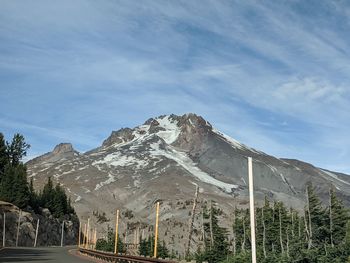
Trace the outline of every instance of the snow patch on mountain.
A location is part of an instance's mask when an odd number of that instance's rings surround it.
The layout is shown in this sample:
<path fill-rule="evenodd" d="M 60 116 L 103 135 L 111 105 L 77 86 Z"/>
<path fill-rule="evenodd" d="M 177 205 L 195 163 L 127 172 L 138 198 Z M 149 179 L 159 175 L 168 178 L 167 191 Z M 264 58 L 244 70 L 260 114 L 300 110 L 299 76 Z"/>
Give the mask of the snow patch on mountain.
<path fill-rule="evenodd" d="M 157 132 L 157 135 L 164 140 L 167 144 L 171 144 L 176 141 L 181 131 L 179 127 L 178 126 L 178 122 L 175 120 L 171 120 L 169 116 L 166 116 L 158 118 L 155 120 L 160 124 L 158 125 L 166 130 Z"/>
<path fill-rule="evenodd" d="M 254 148 L 249 147 L 241 143 L 227 135 L 221 132 L 214 128 L 213 127 L 212 131 L 221 137 L 235 148 L 242 150 L 248 150 L 255 153 L 260 154 L 266 155 L 265 153 L 254 149 Z"/>
<path fill-rule="evenodd" d="M 232 138 L 227 135 L 226 134 L 222 133 L 216 129 L 214 128 L 211 130 L 218 135 L 223 138 L 235 148 L 242 149 L 242 150 L 246 148 L 245 146 Z"/>
<path fill-rule="evenodd" d="M 335 174 L 325 170 L 322 170 L 322 172 L 326 174 L 339 181 L 340 182 L 341 182 L 347 185 L 350 185 L 350 183 L 341 179 Z"/>
<path fill-rule="evenodd" d="M 91 164 L 97 168 L 100 164 L 104 164 L 110 166 L 121 166 L 121 167 L 134 165 L 139 169 L 143 168 L 143 167 L 147 166 L 148 162 L 145 160 L 138 159 L 133 156 L 129 155 L 124 155 L 120 152 L 117 152 L 106 155 L 103 159 L 95 161 Z"/>
<path fill-rule="evenodd" d="M 239 188 L 237 185 L 225 183 L 214 178 L 197 167 L 195 163 L 188 157 L 186 153 L 178 151 L 171 147 L 168 147 L 167 150 L 160 149 L 159 141 L 158 143 L 153 143 L 149 145 L 153 150 L 151 151 L 151 155 L 156 156 L 163 156 L 167 158 L 175 161 L 175 162 L 201 181 L 218 187 L 226 192 L 231 193 L 233 189 Z"/>
<path fill-rule="evenodd" d="M 108 174 L 108 179 L 105 181 L 101 182 L 97 184 L 96 185 L 94 190 L 96 191 L 100 189 L 102 187 L 109 184 L 114 182 L 116 181 L 114 175 L 110 174 Z"/>

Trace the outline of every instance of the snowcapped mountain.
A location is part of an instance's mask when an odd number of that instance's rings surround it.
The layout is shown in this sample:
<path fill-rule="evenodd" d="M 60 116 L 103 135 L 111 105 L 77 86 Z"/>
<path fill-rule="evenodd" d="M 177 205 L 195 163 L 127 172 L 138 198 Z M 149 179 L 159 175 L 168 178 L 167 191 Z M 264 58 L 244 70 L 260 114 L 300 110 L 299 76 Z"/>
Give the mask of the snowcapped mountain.
<path fill-rule="evenodd" d="M 132 230 L 137 225 L 149 234 L 148 224 L 153 224 L 153 210 L 155 200 L 162 200 L 161 219 L 163 226 L 160 231 L 169 241 L 175 243 L 185 237 L 195 185 L 199 185 L 201 205 L 212 199 L 224 209 L 223 220 L 229 224 L 230 214 L 235 206 L 246 206 L 248 198 L 247 156 L 254 157 L 254 170 L 255 196 L 258 203 L 263 202 L 265 195 L 271 199 L 280 200 L 293 207 L 300 208 L 305 204 L 305 184 L 310 181 L 316 186 L 318 193 L 326 199 L 330 184 L 335 186 L 346 204 L 350 205 L 350 176 L 316 168 L 310 164 L 295 160 L 279 159 L 249 147 L 221 133 L 201 117 L 194 114 L 187 114 L 182 116 L 166 115 L 147 120 L 144 124 L 132 129 L 126 128 L 115 131 L 97 148 L 85 153 L 77 153 L 70 144 L 60 144 L 51 152 L 27 162 L 29 176 L 34 178 L 35 185 L 40 188 L 50 176 L 66 188 L 80 217 L 84 219 L 90 216 L 95 222 L 99 221 L 99 227 L 104 230 L 107 224 L 112 225 L 116 208 L 132 211 L 132 217 L 123 222 L 124 228 L 128 230 L 127 238 L 131 238 Z M 100 220 L 104 212 L 107 220 Z M 199 228 L 200 219 L 195 222 Z M 176 248 L 181 251 L 183 247 Z"/>

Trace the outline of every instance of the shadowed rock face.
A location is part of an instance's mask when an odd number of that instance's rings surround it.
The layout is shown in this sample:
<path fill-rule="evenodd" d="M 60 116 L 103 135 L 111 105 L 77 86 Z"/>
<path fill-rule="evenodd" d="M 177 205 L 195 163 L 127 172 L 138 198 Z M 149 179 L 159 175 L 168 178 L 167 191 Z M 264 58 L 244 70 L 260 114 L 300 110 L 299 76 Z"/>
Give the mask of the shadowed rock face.
<path fill-rule="evenodd" d="M 186 114 L 182 116 L 172 115 L 165 115 L 147 120 L 144 124 L 132 129 L 126 128 L 113 132 L 99 147 L 83 154 L 79 154 L 68 146 L 58 146 L 58 150 L 34 159 L 28 163 L 28 175 L 35 177 L 35 185 L 40 188 L 49 175 L 62 184 L 70 195 L 78 213 L 83 219 L 91 216 L 97 223 L 99 216 L 92 216 L 92 210 L 96 214 L 105 212 L 107 220 L 113 220 L 116 207 L 133 211 L 133 223 L 148 224 L 154 219 L 150 214 L 155 200 L 162 200 L 163 231 L 171 229 L 172 234 L 165 237 L 172 242 L 180 241 L 187 229 L 179 223 L 186 225 L 196 183 L 200 188 L 200 199 L 203 206 L 207 200 L 215 200 L 224 212 L 222 220 L 228 227 L 231 223 L 229 216 L 235 206 L 246 206 L 248 198 L 247 156 L 254 157 L 254 173 L 255 195 L 258 204 L 263 202 L 265 196 L 275 200 L 280 200 L 298 209 L 304 206 L 305 183 L 312 182 L 322 197 L 326 201 L 329 186 L 333 184 L 346 204 L 350 205 L 350 181 L 348 176 L 324 170 L 298 160 L 279 159 L 240 143 L 216 130 L 211 124 L 201 117 L 194 114 Z M 102 231 L 113 221 L 98 224 Z M 200 227 L 200 221 L 195 221 L 195 226 Z M 151 234 L 149 229 L 145 228 L 146 234 Z"/>
<path fill-rule="evenodd" d="M 21 212 L 19 233 L 18 246 L 32 247 L 34 244 L 37 222 L 39 222 L 37 246 L 60 246 L 61 242 L 61 238 L 62 220 L 54 219 L 48 209 L 44 209 L 40 215 L 33 212 Z M 19 214 L 19 208 L 7 202 L 0 201 L 0 216 L 1 226 L 3 225 L 4 212 L 6 219 L 6 246 L 11 247 L 16 245 L 17 230 Z M 79 224 L 78 218 L 74 215 L 64 217 L 65 222 L 64 229 L 64 245 L 73 245 L 77 244 Z M 0 232 L 2 238 L 3 235 L 3 228 L 1 227 Z"/>

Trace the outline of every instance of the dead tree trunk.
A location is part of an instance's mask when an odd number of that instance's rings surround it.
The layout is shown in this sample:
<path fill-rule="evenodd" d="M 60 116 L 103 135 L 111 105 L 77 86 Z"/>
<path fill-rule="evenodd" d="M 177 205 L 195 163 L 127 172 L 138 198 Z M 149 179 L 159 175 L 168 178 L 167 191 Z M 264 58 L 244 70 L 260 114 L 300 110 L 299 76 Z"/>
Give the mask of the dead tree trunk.
<path fill-rule="evenodd" d="M 281 214 L 281 210 L 279 206 L 279 226 L 280 240 L 281 252 L 283 255 L 284 251 L 283 241 L 282 234 L 282 223 Z"/>
<path fill-rule="evenodd" d="M 206 248 L 206 239 L 204 225 L 204 212 L 202 208 L 202 216 L 201 214 L 202 220 L 202 236 L 204 247 L 205 250 Z"/>
<path fill-rule="evenodd" d="M 288 227 L 286 230 L 286 240 L 287 238 L 286 245 L 286 250 L 287 256 L 289 259 L 289 240 Z"/>
<path fill-rule="evenodd" d="M 264 217 L 264 208 L 263 206 L 261 210 L 262 212 L 262 218 L 263 234 L 263 250 L 264 258 L 268 257 L 267 256 L 266 251 L 266 229 Z"/>
<path fill-rule="evenodd" d="M 236 207 L 235 207 L 233 215 L 233 254 L 236 255 L 236 233 L 235 229 L 236 221 Z"/>
<path fill-rule="evenodd" d="M 310 235 L 307 222 L 307 212 L 305 212 L 304 221 L 306 236 L 306 241 L 308 242 L 308 246 L 310 242 L 309 243 Z"/>
<path fill-rule="evenodd" d="M 292 227 L 291 230 L 292 238 L 294 238 L 294 213 L 292 208 L 291 210 L 291 223 Z"/>
<path fill-rule="evenodd" d="M 333 222 L 332 209 L 331 194 L 331 188 L 329 191 L 329 210 L 330 226 L 330 239 L 331 247 L 334 247 L 333 238 Z"/>
<path fill-rule="evenodd" d="M 309 193 L 308 188 L 306 189 L 307 205 L 308 216 L 309 230 L 309 235 L 308 246 L 308 250 L 310 250 L 312 246 L 312 230 L 311 215 L 310 210 Z"/>
<path fill-rule="evenodd" d="M 245 219 L 245 215 L 243 218 L 242 226 L 243 224 L 243 237 L 242 244 L 242 248 L 241 248 L 243 252 L 245 251 L 246 235 Z"/>
<path fill-rule="evenodd" d="M 211 244 L 211 248 L 212 248 L 214 243 L 213 234 L 212 218 L 212 214 L 213 208 L 212 201 L 211 201 L 210 216 L 210 232 Z"/>
<path fill-rule="evenodd" d="M 193 206 L 192 208 L 191 215 L 189 223 L 189 233 L 187 247 L 186 252 L 186 256 L 188 256 L 190 252 L 190 246 L 192 237 L 193 225 L 195 213 L 196 205 L 197 207 L 198 195 L 198 186 L 196 186 L 196 188 Z"/>

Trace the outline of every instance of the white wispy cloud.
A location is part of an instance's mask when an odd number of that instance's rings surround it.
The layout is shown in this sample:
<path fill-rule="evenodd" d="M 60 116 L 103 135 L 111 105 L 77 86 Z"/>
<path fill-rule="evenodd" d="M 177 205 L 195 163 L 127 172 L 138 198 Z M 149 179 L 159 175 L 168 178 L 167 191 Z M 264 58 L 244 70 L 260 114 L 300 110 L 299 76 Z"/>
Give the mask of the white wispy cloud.
<path fill-rule="evenodd" d="M 18 129 L 30 134 L 30 139 L 40 144 L 40 149 L 51 149 L 50 143 L 69 138 L 84 150 L 97 145 L 114 129 L 124 126 L 134 126 L 152 116 L 164 113 L 196 112 L 208 118 L 214 125 L 247 144 L 273 154 L 304 159 L 326 167 L 340 166 L 343 171 L 350 171 L 344 164 L 349 156 L 349 141 L 346 136 L 350 126 L 350 75 L 349 46 L 350 38 L 346 33 L 350 28 L 348 2 L 321 2 L 317 7 L 308 2 L 285 1 L 145 1 L 141 2 L 125 1 L 99 1 L 79 0 L 58 2 L 36 1 L 9 1 L 1 3 L 0 16 L 0 79 L 1 83 L 0 112 L 0 126 L 9 134 Z M 38 139 L 43 133 L 48 139 L 42 142 Z"/>

